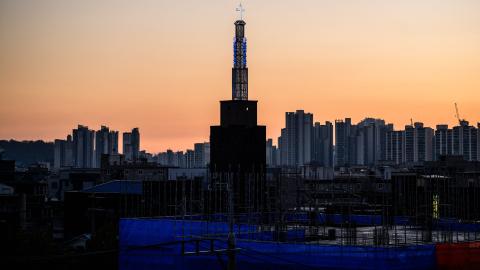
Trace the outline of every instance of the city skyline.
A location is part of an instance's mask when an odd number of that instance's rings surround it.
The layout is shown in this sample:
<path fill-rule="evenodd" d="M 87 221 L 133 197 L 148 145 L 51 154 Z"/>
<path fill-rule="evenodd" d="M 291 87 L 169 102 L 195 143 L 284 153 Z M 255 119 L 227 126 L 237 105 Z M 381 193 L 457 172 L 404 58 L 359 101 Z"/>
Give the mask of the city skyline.
<path fill-rule="evenodd" d="M 195 1 L 139 0 L 69 1 L 59 0 L 0 0 L 0 217 L 0 259 L 6 268 L 95 269 L 225 269 L 229 270 L 300 269 L 471 269 L 480 267 L 480 117 L 479 113 L 480 59 L 480 2 L 465 0 L 459 4 L 445 0 L 404 1 L 384 0 L 297 0 L 294 7 L 282 1 L 267 0 L 235 3 L 231 0 Z M 31 136 L 34 140 L 2 140 L 10 136 Z"/>
<path fill-rule="evenodd" d="M 217 112 L 218 100 L 229 100 L 233 10 L 236 1 L 205 3 L 186 1 L 178 5 L 146 1 L 144 6 L 110 2 L 100 3 L 91 2 L 62 4 L 58 1 L 47 1 L 43 3 L 2 1 L 0 35 L 7 42 L 0 44 L 0 84 L 2 88 L 0 105 L 0 139 L 43 139 L 49 141 L 62 137 L 78 123 L 95 128 L 105 125 L 124 132 L 138 126 L 142 132 L 142 148 L 150 152 L 159 152 L 168 149 L 189 149 L 195 142 L 208 141 L 209 126 L 220 121 Z M 452 2 L 440 1 L 385 3 L 370 1 L 360 4 L 349 1 L 301 1 L 295 5 L 270 1 L 244 1 L 249 32 L 250 97 L 259 100 L 259 123 L 267 126 L 267 138 L 277 138 L 285 123 L 284 112 L 302 109 L 315 115 L 314 121 L 324 122 L 351 117 L 354 123 L 367 117 L 382 118 L 401 129 L 413 119 L 433 128 L 438 124 L 456 125 L 454 102 L 459 104 L 461 117 L 476 125 L 480 118 L 480 81 L 474 76 L 480 73 L 480 29 L 480 3 L 473 1 Z"/>
<path fill-rule="evenodd" d="M 308 130 L 308 132 L 302 131 L 302 134 L 306 134 L 305 141 L 311 141 L 312 144 L 308 143 L 304 147 L 311 149 L 313 151 L 307 153 L 313 157 L 306 156 L 299 159 L 301 160 L 306 159 L 307 161 L 312 160 L 314 155 L 321 155 L 320 153 L 314 154 L 319 151 L 318 147 L 322 148 L 326 146 L 315 146 L 315 141 L 314 136 L 321 140 L 331 140 L 331 145 L 335 146 L 339 143 L 344 144 L 337 141 L 337 124 L 342 124 L 346 122 L 353 123 L 351 118 L 347 117 L 344 119 L 335 119 L 333 122 L 328 120 L 323 123 L 315 119 L 312 113 L 300 109 L 292 112 L 285 112 L 285 126 L 281 128 L 279 137 L 270 138 L 266 138 L 266 142 L 280 149 L 282 142 L 281 136 L 285 138 L 287 130 L 296 129 L 293 127 L 300 128 L 295 123 L 297 115 L 301 114 L 301 119 L 306 117 L 302 125 L 302 129 Z M 458 118 L 457 123 L 452 125 L 444 124 L 436 124 L 432 126 L 424 126 L 424 123 L 420 121 L 413 122 L 412 118 L 410 123 L 400 127 L 396 127 L 386 119 L 366 117 L 356 122 L 363 123 L 361 122 L 381 121 L 389 131 L 396 133 L 403 132 L 408 129 L 420 127 L 431 130 L 433 132 L 456 129 L 456 128 L 465 127 L 476 129 L 480 128 L 480 122 L 470 122 L 464 119 Z M 210 143 L 207 139 L 201 142 L 192 142 L 185 148 L 176 148 L 167 146 L 166 148 L 159 151 L 150 151 L 141 146 L 138 132 L 139 128 L 133 128 L 131 132 L 125 131 L 121 133 L 123 137 L 121 141 L 117 138 L 115 144 L 110 146 L 112 153 L 121 153 L 125 155 L 129 150 L 125 150 L 125 144 L 130 144 L 130 137 L 133 131 L 137 132 L 137 144 L 135 152 L 143 152 L 150 155 L 160 155 L 170 151 L 179 152 L 193 150 L 195 145 L 205 143 Z M 101 133 L 104 129 L 110 128 L 102 125 L 99 130 L 95 131 L 94 128 L 90 131 L 97 133 Z M 56 138 L 52 143 L 59 141 L 65 141 L 65 136 L 62 138 Z M 118 137 L 119 131 L 112 130 L 113 133 Z M 96 134 L 94 145 L 97 145 L 98 138 Z M 66 135 L 67 141 L 72 135 L 71 133 Z M 84 127 L 88 129 L 88 127 L 80 124 L 77 127 Z M 123 145 L 121 149 L 117 145 Z M 77 129 L 73 129 L 74 134 Z M 300 139 L 303 145 L 303 139 Z M 291 161 L 292 164 L 297 162 Z M 329 135 L 332 138 L 328 139 Z M 387 139 L 392 141 L 392 138 Z M 125 136 L 128 137 L 126 141 Z M 326 157 L 320 158 L 322 160 Z"/>

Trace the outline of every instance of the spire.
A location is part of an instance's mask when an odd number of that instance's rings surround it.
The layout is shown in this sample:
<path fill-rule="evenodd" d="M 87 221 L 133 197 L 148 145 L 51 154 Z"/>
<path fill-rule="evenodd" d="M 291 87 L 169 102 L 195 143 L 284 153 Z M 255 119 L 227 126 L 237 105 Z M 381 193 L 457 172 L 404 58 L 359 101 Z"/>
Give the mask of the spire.
<path fill-rule="evenodd" d="M 248 71 L 246 57 L 247 41 L 245 37 L 245 23 L 242 19 L 244 10 L 241 3 L 237 9 L 240 15 L 240 20 L 235 21 L 235 36 L 233 46 L 233 57 L 232 80 L 232 100 L 248 100 Z"/>

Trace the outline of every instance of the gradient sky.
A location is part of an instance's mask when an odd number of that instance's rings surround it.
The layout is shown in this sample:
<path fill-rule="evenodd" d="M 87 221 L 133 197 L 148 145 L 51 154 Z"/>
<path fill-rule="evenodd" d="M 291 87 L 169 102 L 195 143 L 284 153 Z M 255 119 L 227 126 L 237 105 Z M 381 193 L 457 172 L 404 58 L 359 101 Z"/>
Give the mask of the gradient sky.
<path fill-rule="evenodd" d="M 209 126 L 219 122 L 219 100 L 231 98 L 232 41 L 238 1 L 222 0 L 141 0 L 131 1 L 109 0 L 29 0 L 0 0 L 0 139 L 46 139 L 64 138 L 78 123 L 97 129 L 103 124 L 121 132 L 136 127 L 140 128 L 143 149 L 153 152 L 163 151 L 167 148 L 185 150 L 197 142 L 208 140 Z M 456 124 L 453 102 L 458 102 L 461 116 L 473 123 L 480 121 L 480 1 L 443 0 L 294 0 L 251 0 L 243 2 L 246 11 L 250 99 L 259 99 L 259 123 L 267 126 L 267 136 L 276 138 L 284 124 L 284 112 L 303 109 L 314 114 L 314 120 L 321 122 L 350 117 L 356 122 L 365 117 L 381 117 L 401 128 L 412 119 L 430 126 L 440 123 Z"/>

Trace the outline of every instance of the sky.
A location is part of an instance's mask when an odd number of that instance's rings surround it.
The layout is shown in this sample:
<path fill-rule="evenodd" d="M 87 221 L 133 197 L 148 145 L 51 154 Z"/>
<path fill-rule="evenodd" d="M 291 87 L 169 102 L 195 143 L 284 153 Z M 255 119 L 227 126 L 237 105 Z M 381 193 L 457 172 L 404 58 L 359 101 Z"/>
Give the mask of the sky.
<path fill-rule="evenodd" d="M 141 148 L 151 152 L 192 148 L 195 142 L 209 141 L 209 126 L 219 124 L 219 100 L 231 99 L 232 44 L 238 1 L 222 0 L 77 0 L 0 0 L 0 139 L 30 140 L 64 138 L 80 123 L 99 130 L 101 124 L 123 132 L 139 126 L 141 135 Z M 456 124 L 454 102 L 458 103 L 461 117 L 476 125 L 480 120 L 480 1 L 476 0 L 283 0 L 242 1 L 245 8 L 246 34 L 248 40 L 249 98 L 258 101 L 258 123 L 267 126 L 267 136 L 276 139 L 285 123 L 285 112 L 301 109 L 314 114 L 314 121 L 324 122 L 349 117 L 355 122 L 367 117 L 383 118 L 400 129 L 412 119 L 433 127 L 438 123 Z"/>

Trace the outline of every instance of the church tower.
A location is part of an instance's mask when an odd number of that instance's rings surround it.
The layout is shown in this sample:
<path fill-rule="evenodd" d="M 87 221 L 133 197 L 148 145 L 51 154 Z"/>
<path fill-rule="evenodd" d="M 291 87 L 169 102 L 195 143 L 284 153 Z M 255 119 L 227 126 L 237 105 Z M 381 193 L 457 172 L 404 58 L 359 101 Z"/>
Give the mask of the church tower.
<path fill-rule="evenodd" d="M 242 18 L 235 22 L 235 35 L 233 49 L 232 88 L 232 100 L 220 101 L 220 126 L 211 126 L 210 131 L 211 156 L 210 165 L 213 186 L 218 187 L 220 183 L 224 184 L 230 181 L 234 196 L 235 213 L 242 212 L 257 211 L 264 205 L 266 154 L 266 127 L 257 125 L 257 101 L 248 100 L 248 74 L 246 54 L 245 22 Z"/>

